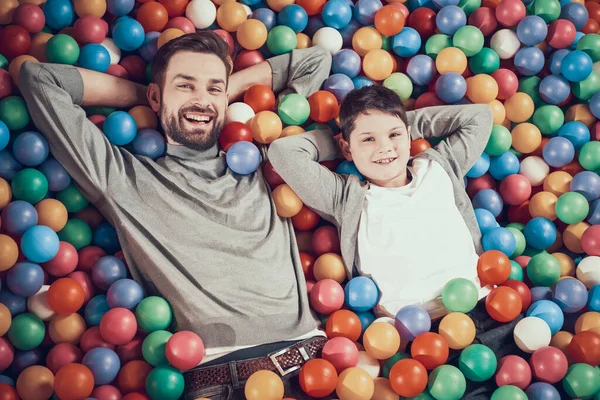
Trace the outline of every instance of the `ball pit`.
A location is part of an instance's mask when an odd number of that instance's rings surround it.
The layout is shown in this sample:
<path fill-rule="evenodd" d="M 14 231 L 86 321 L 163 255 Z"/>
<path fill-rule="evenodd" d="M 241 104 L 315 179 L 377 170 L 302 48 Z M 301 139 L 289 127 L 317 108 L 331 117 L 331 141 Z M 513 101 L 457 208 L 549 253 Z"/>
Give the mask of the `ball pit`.
<path fill-rule="evenodd" d="M 492 380 L 499 386 L 492 399 L 559 399 L 562 392 L 573 398 L 596 398 L 600 390 L 599 358 L 600 335 L 600 177 L 600 6 L 594 1 L 521 0 L 467 1 L 320 1 L 120 0 L 56 0 L 20 2 L 9 0 L 0 4 L 0 313 L 0 393 L 6 398 L 72 398 L 177 399 L 183 390 L 182 371 L 198 364 L 204 356 L 203 340 L 192 332 L 168 332 L 173 318 L 167 300 L 145 294 L 116 253 L 120 247 L 113 229 L 100 219 L 94 223 L 79 214 L 93 209 L 63 168 L 51 155 L 42 133 L 38 132 L 17 89 L 19 67 L 26 60 L 67 64 L 145 81 L 144 71 L 157 49 L 170 39 L 200 29 L 215 29 L 232 48 L 241 46 L 233 65 L 236 72 L 271 56 L 314 45 L 326 47 L 334 57 L 331 74 L 320 91 L 307 98 L 290 93 L 279 102 L 268 86 L 255 85 L 247 90 L 242 101 L 229 106 L 220 140 L 229 167 L 239 175 L 253 174 L 260 166 L 260 154 L 253 141 L 262 144 L 307 130 L 314 121 L 335 130 L 339 105 L 350 89 L 380 83 L 396 91 L 409 108 L 468 102 L 489 104 L 494 112 L 494 127 L 487 147 L 465 179 L 486 249 L 479 259 L 478 273 L 482 282 L 496 286 L 485 301 L 488 314 L 501 324 L 513 321 L 522 311 L 527 316 L 514 327 L 514 339 L 525 355 L 499 358 L 485 345 L 473 343 L 474 327 L 468 314 L 477 304 L 477 289 L 469 280 L 453 279 L 442 291 L 442 301 L 449 312 L 434 333 L 428 313 L 419 306 L 404 307 L 391 323 L 373 322 L 378 293 L 376 283 L 365 277 L 346 280 L 336 228 L 323 224 L 273 171 L 264 166 L 279 215 L 292 218 L 297 232 L 315 233 L 303 255 L 311 307 L 327 319 L 323 326 L 329 338 L 322 358 L 305 363 L 299 377 L 302 390 L 312 396 L 338 395 L 339 400 L 406 397 L 460 399 L 468 382 Z M 157 159 L 165 153 L 165 143 L 152 110 L 137 108 L 89 115 L 113 145 L 130 147 L 134 154 Z M 283 398 L 283 385 L 277 375 L 262 370 L 249 379 L 244 391 L 248 399 Z M 360 175 L 351 162 L 337 167 L 337 172 Z M 449 349 L 460 352 L 456 366 L 446 364 Z M 412 148 L 432 146 L 423 139 Z M 410 356 L 401 352 L 411 340 Z M 366 351 L 358 351 L 355 342 L 361 342 Z"/>

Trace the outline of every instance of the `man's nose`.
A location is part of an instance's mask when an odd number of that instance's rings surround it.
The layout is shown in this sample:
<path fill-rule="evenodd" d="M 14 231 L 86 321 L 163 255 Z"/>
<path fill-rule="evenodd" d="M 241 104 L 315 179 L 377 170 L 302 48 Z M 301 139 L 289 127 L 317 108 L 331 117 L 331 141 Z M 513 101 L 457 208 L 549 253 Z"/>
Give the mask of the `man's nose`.
<path fill-rule="evenodd" d="M 192 103 L 196 105 L 201 107 L 205 107 L 209 105 L 210 103 L 209 98 L 209 94 L 207 91 L 201 90 L 203 91 L 195 91 L 194 95 L 192 99 Z"/>

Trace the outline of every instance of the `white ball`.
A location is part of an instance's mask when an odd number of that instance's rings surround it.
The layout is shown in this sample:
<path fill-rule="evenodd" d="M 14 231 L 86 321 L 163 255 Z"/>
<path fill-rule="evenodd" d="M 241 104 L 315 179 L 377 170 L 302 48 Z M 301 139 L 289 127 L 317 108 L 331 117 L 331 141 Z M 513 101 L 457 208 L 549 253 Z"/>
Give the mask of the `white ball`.
<path fill-rule="evenodd" d="M 44 321 L 49 321 L 55 314 L 48 304 L 47 297 L 48 293 L 49 285 L 43 285 L 39 291 L 35 294 L 27 299 L 27 307 L 29 311 Z"/>
<path fill-rule="evenodd" d="M 246 123 L 255 116 L 254 110 L 247 104 L 242 102 L 237 102 L 229 105 L 226 112 L 226 123 L 238 121 L 239 122 Z"/>
<path fill-rule="evenodd" d="M 253 12 L 251 8 L 247 5 L 246 4 L 242 4 L 243 7 L 246 12 L 247 16 L 250 17 L 250 16 Z"/>
<path fill-rule="evenodd" d="M 313 46 L 320 46 L 326 49 L 333 55 L 340 51 L 343 45 L 343 39 L 339 31 L 331 27 L 323 27 L 316 31 L 312 39 Z"/>
<path fill-rule="evenodd" d="M 600 284 L 600 256 L 589 256 L 582 259 L 579 263 L 576 270 L 576 275 L 579 280 L 584 283 L 587 289 L 590 289 L 597 284 Z"/>
<path fill-rule="evenodd" d="M 527 353 L 532 353 L 537 350 L 550 344 L 551 338 L 552 336 L 550 328 L 546 322 L 540 318 L 536 317 L 526 317 L 517 323 L 514 329 L 513 334 L 515 342 L 521 350 Z"/>
<path fill-rule="evenodd" d="M 520 48 L 521 44 L 516 33 L 509 29 L 503 29 L 498 31 L 492 36 L 490 44 L 491 48 L 496 51 L 501 59 L 508 59 L 513 57 Z"/>
<path fill-rule="evenodd" d="M 203 29 L 207 28 L 215 22 L 216 18 L 216 8 L 213 2 L 209 0 L 193 0 L 187 5 L 186 12 L 186 16 L 194 25 L 198 29 Z"/>
<path fill-rule="evenodd" d="M 119 49 L 111 38 L 106 38 L 102 41 L 101 45 L 106 48 L 106 49 L 109 53 L 110 57 L 110 63 L 113 64 L 118 64 L 121 58 L 121 50 Z"/>
<path fill-rule="evenodd" d="M 538 186 L 542 184 L 549 173 L 550 168 L 543 158 L 536 156 L 529 156 L 521 161 L 519 174 L 525 176 L 530 182 L 532 186 Z"/>
<path fill-rule="evenodd" d="M 368 355 L 366 351 L 359 351 L 358 364 L 355 366 L 364 370 L 374 379 L 378 377 L 380 373 L 381 366 L 378 360 Z"/>
<path fill-rule="evenodd" d="M 393 318 L 387 317 L 383 316 L 385 317 L 380 317 L 375 320 L 374 320 L 372 324 L 379 322 L 384 322 L 389 324 L 393 326 L 395 326 L 395 319 Z"/>

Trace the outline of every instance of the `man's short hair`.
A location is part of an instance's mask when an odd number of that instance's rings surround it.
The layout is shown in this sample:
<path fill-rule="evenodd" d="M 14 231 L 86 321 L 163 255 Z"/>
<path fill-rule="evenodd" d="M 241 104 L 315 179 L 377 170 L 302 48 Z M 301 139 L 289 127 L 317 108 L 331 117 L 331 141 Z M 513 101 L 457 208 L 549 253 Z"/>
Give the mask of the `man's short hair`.
<path fill-rule="evenodd" d="M 371 111 L 378 111 L 395 116 L 401 119 L 408 128 L 408 120 L 405 108 L 399 96 L 392 90 L 382 86 L 372 85 L 353 90 L 348 93 L 341 104 L 339 116 L 342 134 L 345 140 L 349 141 L 350 135 L 355 127 L 355 120 L 361 114 L 365 114 Z"/>
<path fill-rule="evenodd" d="M 212 31 L 198 31 L 198 32 L 184 35 L 173 39 L 169 41 L 160 48 L 154 57 L 151 70 L 151 76 L 152 82 L 161 85 L 166 70 L 170 60 L 177 52 L 185 51 L 208 54 L 213 54 L 222 60 L 225 66 L 227 79 L 228 79 L 232 69 L 232 61 L 229 55 L 229 48 L 226 42 L 218 35 Z"/>

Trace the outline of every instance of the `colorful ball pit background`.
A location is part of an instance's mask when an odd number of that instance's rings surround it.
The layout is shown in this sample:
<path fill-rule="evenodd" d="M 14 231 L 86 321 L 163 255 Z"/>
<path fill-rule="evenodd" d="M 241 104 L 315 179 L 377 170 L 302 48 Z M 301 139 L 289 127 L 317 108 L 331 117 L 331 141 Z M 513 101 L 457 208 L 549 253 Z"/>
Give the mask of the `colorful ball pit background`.
<path fill-rule="evenodd" d="M 417 398 L 460 399 L 468 382 L 494 381 L 498 386 L 492 399 L 559 399 L 558 388 L 572 398 L 600 399 L 600 201 L 600 3 L 594 0 L 388 0 L 251 0 L 233 1 L 213 0 L 4 0 L 0 5 L 0 396 L 4 399 L 85 399 L 177 399 L 183 391 L 182 371 L 198 364 L 204 355 L 203 341 L 191 332 L 171 333 L 172 313 L 166 299 L 145 296 L 141 287 L 130 279 L 115 231 L 79 191 L 66 171 L 49 153 L 48 143 L 33 124 L 17 86 L 20 65 L 26 61 L 71 64 L 147 84 L 150 63 L 158 48 L 173 38 L 202 29 L 213 29 L 231 46 L 235 70 L 246 68 L 272 56 L 315 45 L 326 47 L 333 56 L 331 76 L 308 100 L 292 93 L 278 102 L 270 88 L 258 85 L 248 89 L 242 101 L 230 105 L 220 143 L 234 172 L 248 175 L 260 167 L 271 187 L 279 216 L 293 218 L 312 307 L 320 316 L 329 339 L 321 359 L 309 362 L 300 370 L 300 386 L 310 396 L 321 397 L 333 394 L 342 400 Z M 476 305 L 476 287 L 460 278 L 449 282 L 441 297 L 450 312 L 433 333 L 428 315 L 419 306 L 403 308 L 394 319 L 374 322 L 378 287 L 366 277 L 346 280 L 337 231 L 304 205 L 267 162 L 261 166 L 256 143 L 268 144 L 277 138 L 319 128 L 339 133 L 336 119 L 340 103 L 351 89 L 375 84 L 387 86 L 398 93 L 409 110 L 444 104 L 487 103 L 494 112 L 494 128 L 485 152 L 465 177 L 465 187 L 473 201 L 486 252 L 480 258 L 477 269 L 482 281 L 497 286 L 486 299 L 486 310 L 496 321 L 509 322 L 522 312 L 528 316 L 515 327 L 514 339 L 523 354 L 498 358 L 487 346 L 473 343 L 474 325 L 466 314 Z M 141 157 L 160 158 L 166 148 L 153 111 L 140 106 L 125 111 L 106 107 L 87 108 L 87 114 L 113 144 L 124 147 Z M 247 399 L 282 399 L 285 394 L 279 376 L 261 370 L 244 385 Z M 352 163 L 323 163 L 330 169 L 364 179 Z M 413 156 L 437 143 L 420 139 L 413 142 Z M 457 368 L 446 364 L 449 348 L 461 352 Z M 410 354 L 404 353 L 408 341 L 413 341 Z"/>

